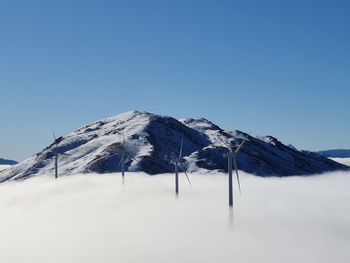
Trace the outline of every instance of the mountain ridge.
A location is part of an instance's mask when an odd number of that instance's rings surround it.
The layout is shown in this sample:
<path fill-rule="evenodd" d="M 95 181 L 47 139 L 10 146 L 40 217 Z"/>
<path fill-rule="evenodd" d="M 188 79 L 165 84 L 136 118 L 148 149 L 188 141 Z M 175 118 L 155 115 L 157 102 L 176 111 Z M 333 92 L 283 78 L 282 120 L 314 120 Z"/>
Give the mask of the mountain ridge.
<path fill-rule="evenodd" d="M 183 159 L 187 169 L 191 172 L 216 170 L 222 172 L 227 172 L 227 161 L 223 156 L 227 151 L 224 141 L 234 147 L 240 143 L 248 135 L 248 139 L 237 156 L 238 169 L 261 176 L 273 176 L 306 175 L 347 169 L 347 167 L 315 153 L 306 151 L 299 151 L 284 144 L 274 137 L 270 136 L 251 136 L 241 131 L 226 131 L 207 119 L 201 118 L 197 119 L 189 118 L 177 120 L 171 117 L 154 114 L 142 111 L 131 111 L 88 124 L 65 136 L 59 138 L 40 152 L 26 160 L 0 173 L 0 181 L 19 180 L 42 174 L 53 174 L 54 149 L 59 152 L 65 152 L 70 156 L 59 156 L 59 170 L 61 175 L 67 175 L 81 173 L 107 173 L 120 171 L 119 164 L 121 151 L 127 152 L 129 156 L 125 166 L 128 171 L 137 172 L 141 171 L 150 174 L 170 173 L 174 171 L 173 160 L 178 156 L 182 135 L 184 140 Z"/>

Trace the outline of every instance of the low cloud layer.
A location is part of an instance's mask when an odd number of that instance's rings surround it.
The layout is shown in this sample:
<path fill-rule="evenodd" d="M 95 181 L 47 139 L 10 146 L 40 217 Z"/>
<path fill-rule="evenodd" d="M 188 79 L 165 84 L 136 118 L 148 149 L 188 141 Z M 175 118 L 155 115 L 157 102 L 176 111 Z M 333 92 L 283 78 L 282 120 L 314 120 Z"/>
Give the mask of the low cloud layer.
<path fill-rule="evenodd" d="M 219 262 L 342 262 L 347 263 L 350 257 L 350 173 L 334 173 L 310 177 L 264 178 L 243 174 L 241 179 L 243 195 L 235 194 L 235 207 L 234 214 L 228 209 L 227 186 L 227 177 L 220 174 L 191 176 L 193 186 L 188 185 L 185 178 L 181 175 L 180 195 L 177 199 L 174 194 L 174 175 L 147 176 L 140 174 L 127 174 L 124 184 L 119 174 L 101 175 L 81 175 L 66 177 L 55 180 L 51 177 L 41 177 L 19 182 L 13 182 L 0 185 L 0 252 L 1 262 L 11 263 L 26 262 L 94 263 L 99 262 L 150 262 L 154 263 Z"/>

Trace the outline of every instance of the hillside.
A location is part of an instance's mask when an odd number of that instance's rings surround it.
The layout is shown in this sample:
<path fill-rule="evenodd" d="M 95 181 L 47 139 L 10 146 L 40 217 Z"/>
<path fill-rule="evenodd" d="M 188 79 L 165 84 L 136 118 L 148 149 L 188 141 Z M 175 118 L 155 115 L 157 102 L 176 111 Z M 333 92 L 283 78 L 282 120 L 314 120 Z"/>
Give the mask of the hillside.
<path fill-rule="evenodd" d="M 0 173 L 0 181 L 21 180 L 35 175 L 48 174 L 53 174 L 54 160 L 54 150 L 70 155 L 59 155 L 59 165 L 60 175 L 67 175 L 81 173 L 107 173 L 120 171 L 119 165 L 121 152 L 127 153 L 129 157 L 126 164 L 127 171 L 144 172 L 152 175 L 173 172 L 174 168 L 172 162 L 179 153 L 181 138 L 184 137 L 183 158 L 186 168 L 189 172 L 214 170 L 225 172 L 227 168 L 227 161 L 223 154 L 227 152 L 223 142 L 225 141 L 233 147 L 241 143 L 247 134 L 240 131 L 226 131 L 208 120 L 204 119 L 183 119 L 179 121 L 171 117 L 158 115 L 145 112 L 133 111 L 95 122 L 82 127 L 66 136 L 59 138 L 53 143 L 32 157 Z M 307 175 L 331 171 L 348 169 L 347 167 L 315 153 L 306 151 L 299 151 L 283 144 L 272 136 L 259 137 L 249 136 L 237 157 L 238 169 L 260 176 L 274 176 Z"/>

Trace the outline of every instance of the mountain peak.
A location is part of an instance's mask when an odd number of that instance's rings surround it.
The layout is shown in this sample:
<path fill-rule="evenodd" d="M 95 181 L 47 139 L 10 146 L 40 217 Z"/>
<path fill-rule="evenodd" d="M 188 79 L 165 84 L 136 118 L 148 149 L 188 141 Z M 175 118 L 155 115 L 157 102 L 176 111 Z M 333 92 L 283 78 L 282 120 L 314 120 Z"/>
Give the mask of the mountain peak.
<path fill-rule="evenodd" d="M 212 122 L 207 119 L 203 118 L 195 118 L 197 119 L 191 118 L 184 118 L 179 121 L 190 127 L 196 127 L 197 129 L 201 129 L 206 130 L 204 129 L 211 130 L 216 130 L 220 129 L 221 131 L 221 128 Z"/>

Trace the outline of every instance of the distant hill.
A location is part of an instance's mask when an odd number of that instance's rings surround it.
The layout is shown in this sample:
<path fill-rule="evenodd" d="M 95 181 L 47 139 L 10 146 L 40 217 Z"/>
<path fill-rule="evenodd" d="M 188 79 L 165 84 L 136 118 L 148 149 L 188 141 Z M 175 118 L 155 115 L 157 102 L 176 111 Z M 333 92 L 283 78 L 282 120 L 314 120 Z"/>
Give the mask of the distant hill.
<path fill-rule="evenodd" d="M 17 164 L 17 162 L 13 160 L 9 160 L 1 158 L 0 159 L 0 165 L 13 165 Z"/>
<path fill-rule="evenodd" d="M 68 154 L 59 156 L 60 175 L 69 175 L 81 173 L 108 173 L 120 171 L 120 157 L 122 152 L 126 152 L 129 157 L 125 165 L 126 169 L 133 172 L 144 172 L 150 174 L 173 173 L 174 169 L 173 161 L 179 154 L 181 141 L 183 136 L 183 145 L 182 154 L 185 168 L 190 172 L 211 171 L 227 172 L 227 160 L 224 156 L 227 151 L 224 141 L 234 148 L 242 142 L 246 136 L 248 139 L 237 156 L 237 164 L 239 169 L 249 173 L 261 176 L 275 176 L 308 175 L 332 171 L 350 169 L 346 166 L 338 163 L 316 153 L 308 151 L 300 151 L 284 144 L 272 136 L 252 136 L 240 131 L 226 131 L 208 120 L 187 118 L 179 120 L 166 116 L 162 116 L 145 112 L 133 111 L 95 122 L 87 125 L 63 137 L 58 137 L 56 141 L 32 157 L 0 173 L 0 181 L 19 180 L 42 174 L 53 174 L 55 151 Z"/>
<path fill-rule="evenodd" d="M 335 149 L 331 150 L 319 151 L 318 154 L 322 155 L 322 156 L 334 158 L 350 158 L 350 149 Z"/>

